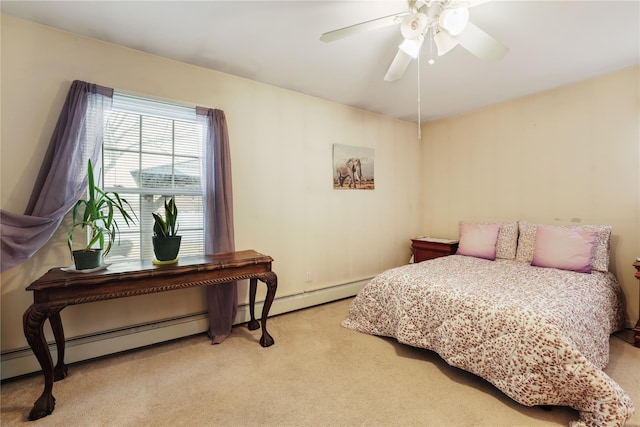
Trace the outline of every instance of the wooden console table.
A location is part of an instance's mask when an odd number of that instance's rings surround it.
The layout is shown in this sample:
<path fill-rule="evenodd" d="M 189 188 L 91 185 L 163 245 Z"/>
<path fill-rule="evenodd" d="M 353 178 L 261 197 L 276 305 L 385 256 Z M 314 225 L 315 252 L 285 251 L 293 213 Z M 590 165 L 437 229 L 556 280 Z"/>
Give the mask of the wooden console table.
<path fill-rule="evenodd" d="M 23 325 L 25 336 L 43 370 L 45 384 L 43 393 L 35 403 L 29 415 L 31 421 L 50 415 L 54 411 L 55 399 L 52 394 L 53 382 L 64 379 L 67 375 L 67 367 L 64 363 L 65 341 L 60 312 L 65 306 L 167 291 L 219 284 L 237 280 L 250 279 L 250 321 L 247 328 L 254 330 L 261 326 L 253 315 L 258 278 L 267 285 L 267 293 L 262 312 L 260 345 L 267 348 L 275 342 L 266 329 L 267 317 L 277 289 L 277 275 L 271 271 L 272 258 L 249 249 L 245 251 L 186 257 L 181 258 L 177 264 L 157 266 L 148 261 L 136 261 L 112 264 L 106 270 L 90 273 L 66 272 L 57 267 L 51 270 L 27 287 L 27 291 L 33 291 L 34 303 L 24 312 Z M 53 366 L 51 354 L 43 333 L 45 319 L 50 321 L 58 352 L 57 365 Z"/>

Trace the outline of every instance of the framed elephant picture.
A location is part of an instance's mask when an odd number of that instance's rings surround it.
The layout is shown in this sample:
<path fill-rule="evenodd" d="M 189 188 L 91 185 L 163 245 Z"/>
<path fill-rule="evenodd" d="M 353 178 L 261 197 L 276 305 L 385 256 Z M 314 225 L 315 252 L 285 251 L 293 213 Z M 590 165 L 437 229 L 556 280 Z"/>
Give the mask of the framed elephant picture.
<path fill-rule="evenodd" d="M 374 149 L 372 148 L 335 144 L 333 146 L 333 189 L 342 189 L 371 190 L 375 189 L 374 170 Z"/>

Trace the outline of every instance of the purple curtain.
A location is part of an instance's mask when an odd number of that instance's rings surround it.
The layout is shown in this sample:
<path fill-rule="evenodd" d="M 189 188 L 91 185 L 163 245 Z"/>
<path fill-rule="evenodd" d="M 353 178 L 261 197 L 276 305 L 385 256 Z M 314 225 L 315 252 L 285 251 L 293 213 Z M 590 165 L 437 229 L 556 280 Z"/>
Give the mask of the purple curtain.
<path fill-rule="evenodd" d="M 224 111 L 198 107 L 196 111 L 199 119 L 204 122 L 208 130 L 205 142 L 204 158 L 205 196 L 205 253 L 231 252 L 235 250 L 234 237 L 232 186 L 231 165 L 228 133 Z M 207 287 L 207 292 L 209 323 L 209 334 L 213 345 L 221 342 L 230 334 L 237 311 L 237 286 L 236 281 Z"/>
<path fill-rule="evenodd" d="M 23 215 L 0 210 L 1 265 L 2 272 L 28 259 L 48 241 L 56 230 L 66 214 L 83 195 L 87 186 L 87 174 L 86 165 L 89 157 L 93 164 L 98 164 L 102 144 L 104 109 L 110 109 L 113 93 L 112 89 L 80 81 L 74 81 L 71 86 L 51 139 L 37 178 L 28 204 Z"/>

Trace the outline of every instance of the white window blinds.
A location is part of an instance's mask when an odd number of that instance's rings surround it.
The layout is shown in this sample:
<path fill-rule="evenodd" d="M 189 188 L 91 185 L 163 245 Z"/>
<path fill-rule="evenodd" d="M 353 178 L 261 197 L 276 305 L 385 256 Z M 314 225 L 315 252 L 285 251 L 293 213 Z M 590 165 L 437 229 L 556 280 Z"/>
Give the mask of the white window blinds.
<path fill-rule="evenodd" d="M 196 121 L 195 109 L 120 93 L 114 93 L 112 110 L 107 113 L 103 157 L 103 167 L 104 187 L 106 191 L 117 191 L 131 204 L 138 216 L 137 224 L 131 228 L 123 227 L 120 231 L 120 245 L 114 247 L 109 255 L 110 260 L 129 258 L 152 259 L 153 212 L 164 214 L 164 201 L 174 195 L 178 211 L 179 234 L 182 238 L 180 256 L 204 253 L 202 178 L 202 152 L 204 133 L 203 125 Z"/>

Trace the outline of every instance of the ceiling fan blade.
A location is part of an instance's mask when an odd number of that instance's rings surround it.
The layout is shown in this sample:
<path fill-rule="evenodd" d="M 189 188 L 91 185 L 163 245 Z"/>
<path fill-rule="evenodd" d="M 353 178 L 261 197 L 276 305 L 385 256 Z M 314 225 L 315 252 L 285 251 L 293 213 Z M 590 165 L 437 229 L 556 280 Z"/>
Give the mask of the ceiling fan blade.
<path fill-rule="evenodd" d="M 491 36 L 470 22 L 468 22 L 463 32 L 456 37 L 459 44 L 476 56 L 485 61 L 495 61 L 502 58 L 507 53 L 508 48 L 503 45 Z"/>
<path fill-rule="evenodd" d="M 402 18 L 410 13 L 404 12 L 379 18 L 331 31 L 325 33 L 321 35 L 320 40 L 326 42 L 330 42 L 361 33 L 366 32 L 400 23 Z"/>
<path fill-rule="evenodd" d="M 399 49 L 385 76 L 383 80 L 390 82 L 400 79 L 404 74 L 408 66 L 411 61 L 411 56 L 406 53 L 401 49 Z"/>

